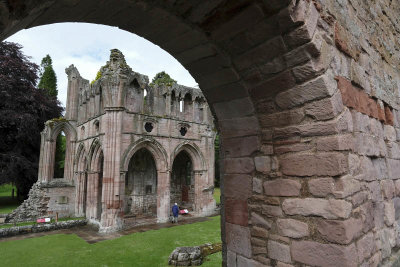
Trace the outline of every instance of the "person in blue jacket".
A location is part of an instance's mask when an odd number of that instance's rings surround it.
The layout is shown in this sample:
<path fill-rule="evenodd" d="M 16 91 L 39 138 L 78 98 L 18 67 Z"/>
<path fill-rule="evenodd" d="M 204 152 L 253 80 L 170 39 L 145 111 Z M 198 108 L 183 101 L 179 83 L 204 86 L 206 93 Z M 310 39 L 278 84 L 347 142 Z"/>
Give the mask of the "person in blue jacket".
<path fill-rule="evenodd" d="M 178 203 L 174 203 L 173 208 L 172 206 L 173 219 L 173 223 L 178 223 L 179 208 L 177 204 Z"/>

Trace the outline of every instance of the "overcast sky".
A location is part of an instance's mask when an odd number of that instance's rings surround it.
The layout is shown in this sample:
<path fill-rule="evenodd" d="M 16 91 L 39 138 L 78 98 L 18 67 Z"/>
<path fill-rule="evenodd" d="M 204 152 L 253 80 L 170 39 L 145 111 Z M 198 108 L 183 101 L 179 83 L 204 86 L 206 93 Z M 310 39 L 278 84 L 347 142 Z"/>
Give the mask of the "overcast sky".
<path fill-rule="evenodd" d="M 149 76 L 150 82 L 156 73 L 164 70 L 172 76 L 180 84 L 194 87 L 197 84 L 186 69 L 174 58 L 164 50 L 143 38 L 115 27 L 101 25 L 81 23 L 60 23 L 50 25 L 42 26 L 20 31 L 7 39 L 6 41 L 15 42 L 22 45 L 24 54 L 31 57 L 31 60 L 39 65 L 43 57 L 49 54 L 53 60 L 53 66 L 57 76 L 58 96 L 64 107 L 65 106 L 67 94 L 67 77 L 64 70 L 73 63 L 78 69 L 82 77 L 90 81 L 94 79 L 98 70 L 104 65 L 109 58 L 110 53 L 110 49 L 117 48 L 123 53 L 129 66 L 135 71 Z"/>

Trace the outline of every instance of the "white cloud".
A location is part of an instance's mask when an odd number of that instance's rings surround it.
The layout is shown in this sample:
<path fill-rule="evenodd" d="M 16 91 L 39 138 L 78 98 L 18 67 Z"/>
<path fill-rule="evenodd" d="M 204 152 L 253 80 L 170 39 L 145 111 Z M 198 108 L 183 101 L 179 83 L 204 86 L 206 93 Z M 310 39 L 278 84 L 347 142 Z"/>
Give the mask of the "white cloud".
<path fill-rule="evenodd" d="M 81 23 L 60 23 L 37 27 L 21 31 L 8 38 L 6 41 L 15 42 L 23 45 L 23 52 L 28 56 L 32 56 L 31 60 L 39 65 L 42 58 L 48 54 L 53 58 L 53 66 L 57 76 L 58 82 L 59 98 L 65 107 L 67 92 L 67 78 L 65 72 L 65 68 L 72 64 L 76 66 L 80 72 L 81 76 L 89 80 L 94 79 L 99 68 L 105 64 L 109 57 L 110 49 L 116 48 L 122 51 L 126 58 L 127 63 L 135 71 L 149 76 L 150 81 L 156 73 L 164 70 L 170 74 L 178 83 L 189 86 L 196 86 L 196 82 L 189 73 L 176 59 L 156 45 L 138 36 L 114 27 L 93 24 Z"/>

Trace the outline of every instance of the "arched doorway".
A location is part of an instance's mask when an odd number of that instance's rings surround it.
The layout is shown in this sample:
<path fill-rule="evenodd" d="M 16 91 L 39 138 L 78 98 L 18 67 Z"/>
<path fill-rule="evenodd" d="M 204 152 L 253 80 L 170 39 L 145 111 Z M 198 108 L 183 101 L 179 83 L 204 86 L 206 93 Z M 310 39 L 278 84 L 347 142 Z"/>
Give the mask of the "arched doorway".
<path fill-rule="evenodd" d="M 102 208 L 103 177 L 104 161 L 104 157 L 102 149 L 98 140 L 95 140 L 92 145 L 90 155 L 90 169 L 88 173 L 87 197 L 86 212 L 86 217 L 89 219 L 99 221 L 101 220 Z"/>
<path fill-rule="evenodd" d="M 81 144 L 78 149 L 76 166 L 75 167 L 75 177 L 76 191 L 75 212 L 76 216 L 81 217 L 86 215 L 87 205 L 87 195 L 88 175 L 87 156 L 84 148 L 82 144 Z"/>
<path fill-rule="evenodd" d="M 130 160 L 128 170 L 125 181 L 125 201 L 124 212 L 127 216 L 144 217 L 157 217 L 157 171 L 154 159 L 151 153 L 147 149 L 143 148 L 135 153 Z"/>
<path fill-rule="evenodd" d="M 177 203 L 181 208 L 185 208 L 190 210 L 194 210 L 195 190 L 194 185 L 195 187 L 193 172 L 193 164 L 191 159 L 189 155 L 185 151 L 181 151 L 175 158 L 172 166 L 171 179 L 170 193 L 171 199 L 171 207 L 173 203 Z"/>

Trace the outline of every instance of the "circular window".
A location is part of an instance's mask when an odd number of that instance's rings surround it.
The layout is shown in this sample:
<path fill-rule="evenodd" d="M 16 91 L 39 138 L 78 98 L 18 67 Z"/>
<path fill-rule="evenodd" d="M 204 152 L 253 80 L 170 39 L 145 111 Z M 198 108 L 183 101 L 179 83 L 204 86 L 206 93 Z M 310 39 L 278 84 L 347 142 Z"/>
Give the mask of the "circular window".
<path fill-rule="evenodd" d="M 144 127 L 147 132 L 151 132 L 153 129 L 154 128 L 152 123 L 148 122 L 146 122 Z"/>
<path fill-rule="evenodd" d="M 185 127 L 181 127 L 180 132 L 182 136 L 185 136 L 187 132 L 187 128 Z"/>

